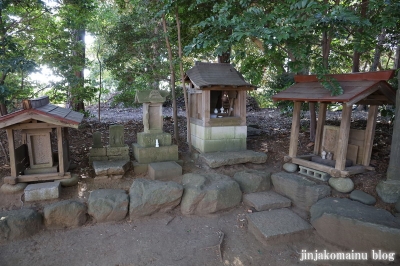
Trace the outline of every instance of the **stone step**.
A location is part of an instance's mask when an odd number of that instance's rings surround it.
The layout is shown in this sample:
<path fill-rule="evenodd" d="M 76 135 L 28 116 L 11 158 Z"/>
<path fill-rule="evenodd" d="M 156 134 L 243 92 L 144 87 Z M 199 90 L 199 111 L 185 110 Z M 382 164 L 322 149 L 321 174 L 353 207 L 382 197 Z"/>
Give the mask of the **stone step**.
<path fill-rule="evenodd" d="M 267 159 L 267 154 L 250 150 L 244 150 L 240 151 L 222 152 L 203 153 L 198 157 L 203 160 L 210 168 L 215 168 L 220 167 L 226 165 L 232 165 L 244 163 L 253 163 L 258 164 L 265 163 Z"/>
<path fill-rule="evenodd" d="M 55 181 L 53 182 L 47 182 L 43 183 L 31 184 L 26 187 L 24 191 L 25 195 L 25 201 L 35 201 L 44 200 L 55 199 L 59 198 L 61 184 L 60 186 L 60 181 Z"/>
<path fill-rule="evenodd" d="M 148 166 L 148 172 L 150 179 L 155 180 L 161 180 L 165 181 L 170 180 L 175 180 L 175 178 L 182 175 L 182 168 L 179 164 L 174 161 L 170 161 L 166 162 L 162 162 L 150 163 Z"/>
<path fill-rule="evenodd" d="M 243 197 L 243 203 L 251 207 L 254 207 L 257 211 L 261 211 L 290 207 L 291 205 L 291 200 L 279 194 L 272 191 L 264 191 L 266 192 L 261 192 L 245 194 Z"/>
<path fill-rule="evenodd" d="M 96 178 L 101 179 L 101 178 L 116 177 L 121 177 L 123 176 L 125 172 L 129 170 L 131 166 L 131 162 L 128 160 L 117 160 L 115 161 L 93 161 L 93 167 L 95 172 Z"/>
<path fill-rule="evenodd" d="M 248 230 L 262 243 L 266 245 L 277 243 L 292 241 L 297 241 L 306 237 L 310 236 L 313 230 L 312 226 L 293 212 L 285 207 L 281 209 L 251 213 L 247 214 L 248 226 Z"/>

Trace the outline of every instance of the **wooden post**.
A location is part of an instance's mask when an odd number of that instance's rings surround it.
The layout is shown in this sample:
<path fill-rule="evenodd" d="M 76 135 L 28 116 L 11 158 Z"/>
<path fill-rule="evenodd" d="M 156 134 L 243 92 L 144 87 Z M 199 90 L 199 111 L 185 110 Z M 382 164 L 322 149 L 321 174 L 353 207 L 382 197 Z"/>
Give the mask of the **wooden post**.
<path fill-rule="evenodd" d="M 367 124 L 365 132 L 364 148 L 364 152 L 362 160 L 362 164 L 365 166 L 369 166 L 372 151 L 373 143 L 375 132 L 376 122 L 378 110 L 378 106 L 376 105 L 372 105 L 369 107 Z"/>
<path fill-rule="evenodd" d="M 64 161 L 63 144 L 63 129 L 62 127 L 58 127 L 56 128 L 57 132 L 57 136 L 58 150 L 59 171 L 59 174 L 62 175 L 64 175 L 65 170 L 64 169 Z"/>
<path fill-rule="evenodd" d="M 314 149 L 314 153 L 315 155 L 319 155 L 320 153 L 322 141 L 324 124 L 325 124 L 327 107 L 327 103 L 320 103 L 319 110 L 317 125 L 315 139 Z"/>
<path fill-rule="evenodd" d="M 350 129 L 351 117 L 352 110 L 351 107 L 344 103 L 342 106 L 343 106 L 342 113 L 342 118 L 340 126 L 339 137 L 338 143 L 336 151 L 336 160 L 335 169 L 341 170 L 345 170 L 345 165 L 348 145 Z"/>
<path fill-rule="evenodd" d="M 12 129 L 6 129 L 7 136 L 9 145 L 10 166 L 11 170 L 11 177 L 12 177 L 16 178 L 17 176 L 16 166 L 15 155 L 14 135 Z"/>
<path fill-rule="evenodd" d="M 298 141 L 299 137 L 300 121 L 301 102 L 294 102 L 294 106 L 291 131 L 290 143 L 289 152 L 289 156 L 293 158 L 297 156 Z"/>
<path fill-rule="evenodd" d="M 201 113 L 202 111 L 204 116 L 203 119 L 203 126 L 209 126 L 210 120 L 210 90 L 203 90 L 201 96 L 202 102 L 202 106 L 203 110 L 200 110 Z"/>

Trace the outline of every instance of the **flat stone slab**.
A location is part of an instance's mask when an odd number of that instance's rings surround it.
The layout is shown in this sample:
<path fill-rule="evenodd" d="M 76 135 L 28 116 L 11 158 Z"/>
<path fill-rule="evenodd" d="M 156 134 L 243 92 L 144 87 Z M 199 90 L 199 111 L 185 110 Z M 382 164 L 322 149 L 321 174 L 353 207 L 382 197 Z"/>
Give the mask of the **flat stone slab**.
<path fill-rule="evenodd" d="M 268 191 L 264 192 L 261 192 L 246 194 L 243 197 L 243 203 L 251 207 L 253 207 L 258 211 L 263 211 L 272 209 L 276 209 L 290 207 L 291 205 L 291 200 L 287 198 L 272 191 Z"/>
<path fill-rule="evenodd" d="M 265 163 L 267 159 L 267 154 L 250 150 L 244 150 L 242 151 L 222 152 L 204 153 L 199 156 L 210 168 L 215 168 L 227 165 L 232 165 L 244 163 L 253 163 L 258 164 Z"/>
<path fill-rule="evenodd" d="M 312 205 L 322 198 L 330 196 L 331 190 L 328 185 L 319 185 L 314 182 L 309 180 L 305 177 L 298 174 L 282 172 L 278 172 L 271 175 L 272 182 L 274 186 L 275 191 L 280 194 L 287 197 L 292 200 L 293 206 L 299 209 L 308 213 Z"/>
<path fill-rule="evenodd" d="M 366 205 L 359 202 L 344 198 L 325 198 L 313 205 L 311 209 L 311 223 L 321 237 L 337 245 L 351 249 L 355 247 L 359 250 L 365 250 L 380 249 L 398 253 L 400 252 L 400 221 L 394 217 L 391 213 L 385 210 Z"/>
<path fill-rule="evenodd" d="M 296 241 L 302 239 L 310 235 L 313 229 L 311 225 L 289 209 L 284 208 L 275 210 L 259 212 L 247 214 L 248 226 L 248 230 L 262 243 L 268 245 L 278 242 Z"/>
<path fill-rule="evenodd" d="M 350 199 L 355 200 L 368 205 L 373 205 L 376 203 L 376 199 L 372 196 L 360 190 L 353 190 L 350 194 Z"/>
<path fill-rule="evenodd" d="M 162 162 L 150 163 L 148 166 L 148 173 L 150 178 L 154 180 L 172 180 L 178 176 L 182 176 L 182 168 L 179 164 L 174 161 L 170 161 L 168 162 Z"/>
<path fill-rule="evenodd" d="M 31 184 L 26 187 L 24 191 L 25 195 L 25 201 L 35 201 L 44 200 L 55 199 L 59 198 L 61 183 L 60 185 L 60 181 L 55 181 L 53 182 L 39 183 L 35 184 Z"/>
<path fill-rule="evenodd" d="M 130 169 L 131 164 L 129 160 L 118 160 L 114 161 L 93 161 L 93 167 L 95 171 L 96 176 L 101 176 L 118 175 L 122 175 L 127 171 Z"/>

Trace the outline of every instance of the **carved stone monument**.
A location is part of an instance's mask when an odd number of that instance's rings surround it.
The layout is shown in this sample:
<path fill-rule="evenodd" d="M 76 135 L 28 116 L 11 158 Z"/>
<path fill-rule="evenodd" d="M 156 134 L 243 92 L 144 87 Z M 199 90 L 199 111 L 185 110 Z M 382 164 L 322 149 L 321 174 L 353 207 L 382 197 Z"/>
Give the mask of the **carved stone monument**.
<path fill-rule="evenodd" d="M 145 91 L 136 91 L 135 102 L 143 104 L 143 118 L 144 132 L 137 133 L 137 139 L 138 143 L 133 143 L 133 150 L 134 156 L 138 164 L 135 167 L 135 171 L 146 172 L 149 163 L 171 161 L 178 161 L 178 145 L 172 145 L 171 134 L 163 132 L 163 126 L 162 105 L 165 100 L 168 93 L 167 91 L 157 90 L 147 90 Z M 156 143 L 158 140 L 158 148 Z"/>

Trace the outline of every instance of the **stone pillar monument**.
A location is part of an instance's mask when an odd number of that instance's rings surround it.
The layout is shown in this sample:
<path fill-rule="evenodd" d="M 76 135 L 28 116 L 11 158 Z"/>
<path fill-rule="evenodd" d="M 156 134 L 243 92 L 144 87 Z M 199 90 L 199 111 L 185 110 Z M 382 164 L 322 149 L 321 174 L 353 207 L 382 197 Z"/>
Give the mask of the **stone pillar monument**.
<path fill-rule="evenodd" d="M 172 145 L 172 139 L 170 134 L 163 132 L 163 126 L 162 105 L 166 98 L 168 92 L 160 90 L 147 90 L 145 91 L 136 91 L 135 102 L 143 104 L 143 118 L 144 132 L 137 133 L 137 139 L 138 143 L 133 143 L 133 151 L 137 164 L 134 163 L 135 172 L 146 172 L 148 164 L 155 162 L 178 161 L 178 145 Z M 158 147 L 156 147 L 156 142 L 158 142 Z"/>

